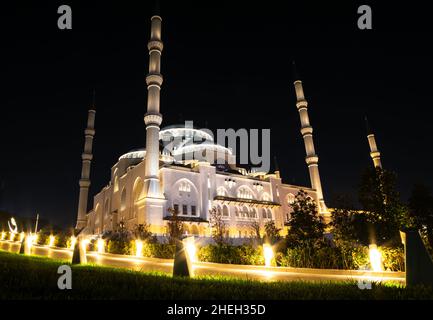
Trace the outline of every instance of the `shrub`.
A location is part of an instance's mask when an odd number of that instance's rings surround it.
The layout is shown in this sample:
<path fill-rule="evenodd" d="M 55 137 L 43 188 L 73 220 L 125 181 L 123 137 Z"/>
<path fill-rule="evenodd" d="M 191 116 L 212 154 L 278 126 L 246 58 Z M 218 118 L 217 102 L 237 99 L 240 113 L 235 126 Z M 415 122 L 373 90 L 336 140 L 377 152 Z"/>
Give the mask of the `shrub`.
<path fill-rule="evenodd" d="M 165 259 L 173 259 L 175 254 L 175 245 L 162 243 L 145 243 L 143 246 L 143 256 L 148 257 L 160 258 Z"/>
<path fill-rule="evenodd" d="M 200 261 L 220 263 L 237 264 L 264 265 L 264 261 L 263 254 L 261 246 L 254 247 L 250 245 L 233 246 L 229 245 L 209 245 L 201 247 L 198 251 L 198 257 Z"/>

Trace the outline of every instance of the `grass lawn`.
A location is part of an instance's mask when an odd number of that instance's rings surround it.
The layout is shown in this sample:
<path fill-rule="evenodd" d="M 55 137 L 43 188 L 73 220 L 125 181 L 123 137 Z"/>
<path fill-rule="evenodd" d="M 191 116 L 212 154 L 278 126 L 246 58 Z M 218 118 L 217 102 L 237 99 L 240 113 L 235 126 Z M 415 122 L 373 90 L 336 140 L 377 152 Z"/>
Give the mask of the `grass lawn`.
<path fill-rule="evenodd" d="M 372 290 L 360 290 L 355 282 L 273 282 L 269 283 L 256 281 L 241 280 L 223 277 L 203 277 L 195 279 L 174 278 L 167 274 L 146 273 L 91 265 L 82 266 L 78 265 L 72 266 L 72 290 L 58 290 L 57 281 L 60 275 L 56 273 L 58 266 L 69 263 L 64 261 L 54 260 L 45 257 L 25 256 L 0 251 L 0 299 L 120 299 L 195 299 L 199 300 L 208 299 L 269 299 L 273 300 L 333 299 L 433 299 L 433 288 L 420 287 L 407 289 L 396 285 L 373 284 Z"/>

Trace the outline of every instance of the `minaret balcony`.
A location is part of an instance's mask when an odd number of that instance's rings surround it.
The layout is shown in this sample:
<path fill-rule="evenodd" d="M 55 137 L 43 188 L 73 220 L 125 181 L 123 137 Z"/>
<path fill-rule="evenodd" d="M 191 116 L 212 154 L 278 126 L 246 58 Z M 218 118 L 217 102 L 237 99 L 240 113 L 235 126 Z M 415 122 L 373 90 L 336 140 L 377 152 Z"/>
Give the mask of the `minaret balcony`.
<path fill-rule="evenodd" d="M 148 74 L 146 77 L 146 82 L 148 86 L 155 85 L 159 86 L 160 87 L 162 85 L 163 79 L 162 75 L 158 74 Z"/>
<path fill-rule="evenodd" d="M 163 48 L 163 44 L 162 41 L 156 40 L 150 40 L 148 43 L 148 50 L 151 51 L 155 50 L 161 52 L 162 52 Z"/>

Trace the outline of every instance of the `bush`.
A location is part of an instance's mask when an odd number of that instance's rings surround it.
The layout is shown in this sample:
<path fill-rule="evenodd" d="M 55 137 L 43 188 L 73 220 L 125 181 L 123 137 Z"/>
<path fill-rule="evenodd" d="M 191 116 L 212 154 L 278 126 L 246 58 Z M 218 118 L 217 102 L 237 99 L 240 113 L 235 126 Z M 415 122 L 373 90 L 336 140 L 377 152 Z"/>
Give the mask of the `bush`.
<path fill-rule="evenodd" d="M 264 261 L 263 254 L 261 246 L 254 247 L 250 245 L 235 246 L 227 245 L 208 245 L 201 247 L 198 251 L 198 260 L 205 262 L 210 262 L 221 263 L 251 265 L 264 265 Z"/>
<path fill-rule="evenodd" d="M 145 243 L 143 246 L 143 256 L 148 257 L 160 258 L 165 259 L 173 259 L 175 254 L 175 245 L 162 243 Z"/>
<path fill-rule="evenodd" d="M 72 235 L 64 232 L 62 232 L 56 235 L 54 245 L 57 247 L 69 248 L 71 240 L 70 239 Z"/>
<path fill-rule="evenodd" d="M 329 246 L 316 247 L 310 246 L 300 246 L 288 249 L 286 254 L 277 254 L 277 264 L 281 266 L 301 268 L 349 269 L 355 270 L 358 269 L 371 269 L 369 258 L 369 248 L 365 246 L 357 246 L 342 245 L 333 247 Z M 382 257 L 385 270 L 394 271 L 404 271 L 404 252 L 402 248 L 379 247 L 379 251 L 382 253 Z"/>

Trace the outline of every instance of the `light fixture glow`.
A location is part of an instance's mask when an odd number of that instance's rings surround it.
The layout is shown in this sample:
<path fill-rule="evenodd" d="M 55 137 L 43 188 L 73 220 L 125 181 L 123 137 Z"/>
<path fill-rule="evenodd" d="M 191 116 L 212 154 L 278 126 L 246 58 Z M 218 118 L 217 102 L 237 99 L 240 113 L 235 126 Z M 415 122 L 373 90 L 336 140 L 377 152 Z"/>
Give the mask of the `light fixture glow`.
<path fill-rule="evenodd" d="M 98 253 L 104 253 L 105 251 L 105 241 L 101 238 L 100 237 L 97 241 L 97 249 Z"/>
<path fill-rule="evenodd" d="M 274 253 L 271 245 L 266 243 L 264 244 L 263 245 L 263 253 L 265 261 L 265 265 L 266 267 L 270 267 L 272 262 L 273 256 L 274 258 Z"/>
<path fill-rule="evenodd" d="M 19 241 L 22 242 L 25 236 L 25 234 L 26 233 L 22 232 L 21 231 Z"/>
<path fill-rule="evenodd" d="M 26 248 L 25 253 L 27 254 L 31 254 L 31 250 L 33 243 L 34 235 L 29 234 L 26 238 L 25 245 L 25 250 Z"/>
<path fill-rule="evenodd" d="M 72 236 L 71 239 L 70 249 L 73 250 L 74 250 L 75 245 L 77 240 L 75 236 Z"/>
<path fill-rule="evenodd" d="M 50 235 L 49 240 L 49 247 L 53 247 L 54 245 L 55 240 L 55 236 L 54 235 Z"/>
<path fill-rule="evenodd" d="M 3 231 L 1 234 L 1 240 L 3 241 L 5 239 L 6 235 L 7 234 Z"/>
<path fill-rule="evenodd" d="M 143 255 L 143 242 L 140 240 L 135 240 L 136 252 L 136 256 L 138 257 L 142 257 Z"/>
<path fill-rule="evenodd" d="M 185 249 L 187 253 L 191 263 L 193 263 L 197 261 L 196 248 L 194 238 L 195 237 L 191 236 L 183 240 Z"/>
<path fill-rule="evenodd" d="M 13 241 L 14 241 L 15 234 L 12 232 L 10 232 L 10 239 L 8 240 Z"/>
<path fill-rule="evenodd" d="M 377 249 L 377 245 L 373 244 L 372 243 L 369 247 L 369 254 L 370 264 L 373 270 L 378 272 L 383 271 L 383 267 L 381 254 L 379 250 Z"/>

